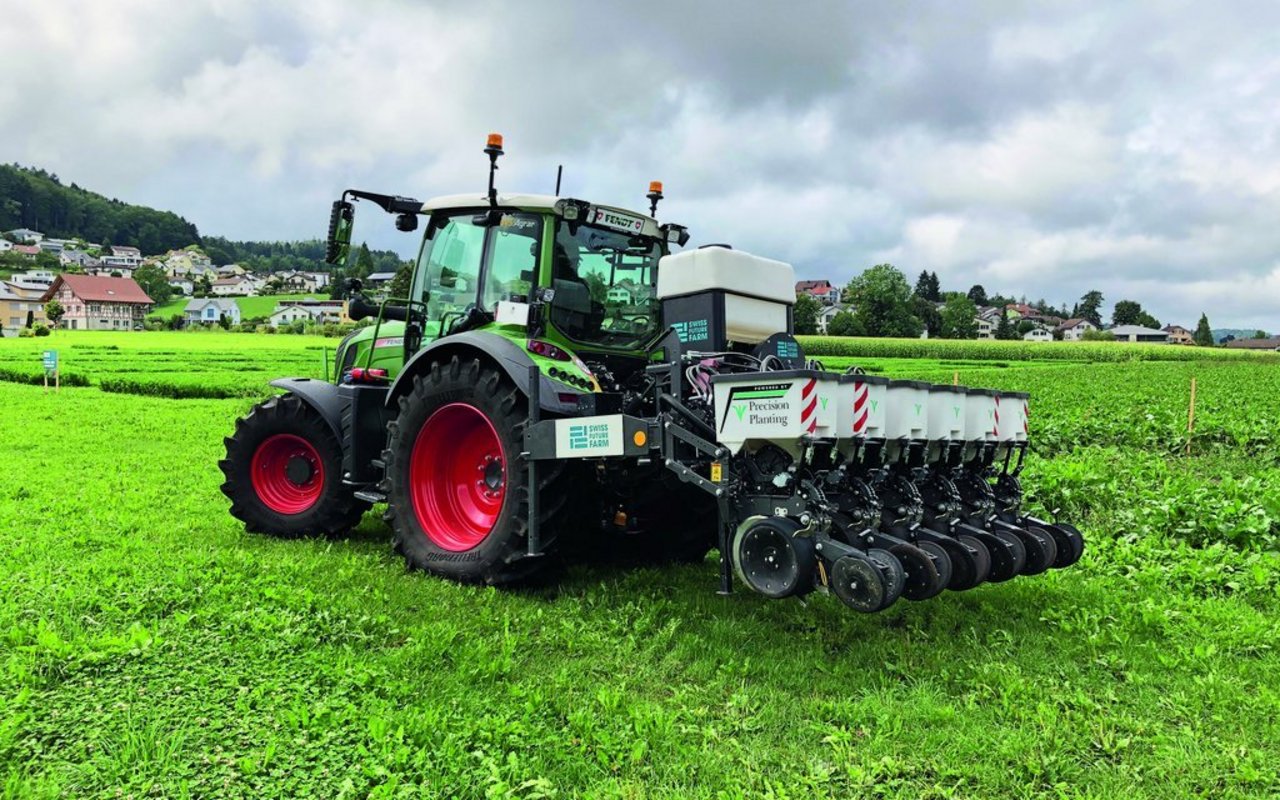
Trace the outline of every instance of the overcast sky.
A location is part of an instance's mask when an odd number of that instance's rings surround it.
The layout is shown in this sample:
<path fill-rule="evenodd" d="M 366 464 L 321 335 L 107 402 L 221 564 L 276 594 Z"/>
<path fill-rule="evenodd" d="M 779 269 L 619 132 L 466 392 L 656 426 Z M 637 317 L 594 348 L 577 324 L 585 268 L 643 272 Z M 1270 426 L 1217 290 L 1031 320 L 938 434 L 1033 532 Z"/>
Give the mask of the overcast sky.
<path fill-rule="evenodd" d="M 1161 321 L 1193 326 L 1203 309 L 1216 327 L 1280 327 L 1280 3 L 1169 2 L 1084 3 L 701 3 L 689 2 L 601 3 L 146 1 L 0 0 L 0 159 L 44 168 L 103 194 L 179 212 L 206 233 L 241 239 L 316 238 L 326 230 L 328 203 L 347 186 L 426 197 L 485 188 L 484 135 L 492 129 L 506 134 L 501 188 L 550 193 L 557 164 L 565 164 L 564 194 L 639 208 L 649 179 L 663 179 L 668 195 L 658 216 L 690 225 L 695 243 L 720 242 L 794 263 L 799 276 L 844 282 L 866 266 L 889 260 L 914 279 L 922 268 L 938 272 L 944 290 L 972 286 L 1068 304 L 1093 287 L 1113 301 L 1136 298 Z M 382 245 L 395 243 L 390 217 L 369 210 L 361 232 Z"/>

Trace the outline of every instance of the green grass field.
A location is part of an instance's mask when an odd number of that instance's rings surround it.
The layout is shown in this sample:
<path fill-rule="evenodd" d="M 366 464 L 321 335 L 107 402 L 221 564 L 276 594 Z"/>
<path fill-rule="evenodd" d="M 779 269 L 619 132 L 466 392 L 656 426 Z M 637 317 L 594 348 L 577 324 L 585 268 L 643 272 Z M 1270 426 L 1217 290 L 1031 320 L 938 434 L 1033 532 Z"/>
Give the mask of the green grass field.
<path fill-rule="evenodd" d="M 1280 365 L 1272 360 L 1199 360 L 1045 364 L 1011 355 L 876 356 L 884 374 L 1031 390 L 1034 451 L 1025 479 L 1033 506 L 1079 522 L 1090 545 L 1077 567 L 858 616 L 830 597 L 774 602 L 743 591 L 719 598 L 714 563 L 660 570 L 577 566 L 552 585 L 513 591 L 464 587 L 404 570 L 376 510 L 344 540 L 280 541 L 244 533 L 219 492 L 222 439 L 277 374 L 321 375 L 322 338 L 228 334 L 61 332 L 44 339 L 0 339 L 0 377 L 36 374 L 39 350 L 54 346 L 90 385 L 45 395 L 40 387 L 0 380 L 0 434 L 11 460 L 0 476 L 0 786 L 4 797 L 332 797 L 705 798 L 1268 797 L 1280 792 L 1280 653 Z M 158 385 L 207 385 L 241 392 L 226 399 L 174 399 L 101 391 L 101 382 L 128 376 Z M 1187 389 L 1193 375 L 1199 386 L 1196 436 L 1186 441 Z"/>
<path fill-rule="evenodd" d="M 269 296 L 241 297 L 233 298 L 239 307 L 243 318 L 266 317 L 273 313 L 280 302 L 305 299 L 328 299 L 328 294 L 278 294 Z M 181 314 L 191 298 L 182 297 L 161 305 L 156 306 L 148 316 L 156 316 L 166 319 L 175 314 Z"/>

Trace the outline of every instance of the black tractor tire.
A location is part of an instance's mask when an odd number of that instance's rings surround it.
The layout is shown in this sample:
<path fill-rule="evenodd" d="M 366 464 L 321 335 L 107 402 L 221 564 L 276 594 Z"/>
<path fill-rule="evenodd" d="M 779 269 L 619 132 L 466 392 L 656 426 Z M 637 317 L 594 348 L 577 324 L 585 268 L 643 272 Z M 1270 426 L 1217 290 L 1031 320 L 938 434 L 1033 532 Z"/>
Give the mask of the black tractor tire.
<path fill-rule="evenodd" d="M 220 489 L 231 501 L 230 513 L 250 531 L 288 539 L 313 535 L 339 535 L 356 526 L 371 505 L 354 497 L 354 489 L 342 483 L 342 448 L 337 436 L 319 413 L 293 394 L 283 394 L 260 403 L 236 423 L 234 433 L 224 439 L 226 455 L 218 464 L 225 478 Z"/>
<path fill-rule="evenodd" d="M 399 398 L 397 418 L 389 424 L 383 488 L 389 498 L 385 518 L 394 530 L 395 546 L 410 569 L 428 571 L 460 582 L 499 585 L 529 579 L 552 565 L 559 535 L 566 533 L 570 495 L 565 462 L 547 461 L 539 469 L 540 556 L 528 557 L 529 502 L 522 434 L 527 420 L 527 399 L 503 372 L 476 359 L 453 359 L 431 364 L 426 373 L 413 376 L 411 389 Z"/>

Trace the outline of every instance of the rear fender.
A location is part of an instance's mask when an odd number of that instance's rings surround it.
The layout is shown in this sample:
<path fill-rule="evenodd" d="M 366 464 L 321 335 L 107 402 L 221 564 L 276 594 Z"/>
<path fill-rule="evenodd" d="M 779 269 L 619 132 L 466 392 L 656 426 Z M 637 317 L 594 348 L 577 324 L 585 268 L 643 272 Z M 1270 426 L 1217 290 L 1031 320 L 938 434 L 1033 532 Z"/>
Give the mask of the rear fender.
<path fill-rule="evenodd" d="M 431 364 L 437 361 L 447 362 L 456 356 L 461 360 L 476 359 L 502 370 L 526 397 L 530 396 L 530 367 L 535 364 L 526 351 L 504 337 L 484 331 L 467 331 L 440 339 L 422 349 L 408 361 L 392 385 L 386 400 L 387 405 L 393 408 L 397 406 L 399 397 L 409 392 L 415 376 L 426 374 Z M 563 402 L 558 395 L 567 388 L 555 383 L 539 371 L 541 410 L 562 415 L 573 415 L 577 409 L 577 401 Z"/>
<path fill-rule="evenodd" d="M 320 414 L 330 426 L 338 440 L 342 442 L 342 415 L 347 401 L 340 394 L 337 386 L 326 381 L 307 378 L 282 378 L 270 382 L 271 386 L 284 389 L 292 393 Z"/>

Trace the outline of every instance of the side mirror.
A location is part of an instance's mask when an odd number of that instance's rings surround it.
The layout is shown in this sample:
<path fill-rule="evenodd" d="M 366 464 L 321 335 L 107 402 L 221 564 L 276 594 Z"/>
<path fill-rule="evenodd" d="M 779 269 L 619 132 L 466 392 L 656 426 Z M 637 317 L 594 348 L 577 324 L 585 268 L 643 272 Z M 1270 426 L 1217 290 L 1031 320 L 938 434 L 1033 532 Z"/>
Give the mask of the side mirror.
<path fill-rule="evenodd" d="M 418 219 L 416 213 L 402 213 L 396 217 L 395 226 L 400 232 L 410 232 L 416 230 L 418 226 Z"/>
<path fill-rule="evenodd" d="M 333 266 L 344 266 L 348 258 L 354 219 L 354 208 L 353 204 L 344 200 L 338 200 L 333 203 L 325 252 L 325 262 Z"/>
<path fill-rule="evenodd" d="M 363 319 L 376 316 L 378 312 L 378 307 L 370 302 L 362 295 L 355 295 L 349 300 L 347 314 L 354 321 L 359 321 Z"/>

